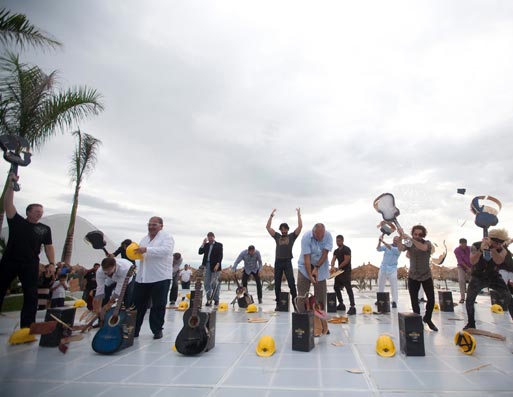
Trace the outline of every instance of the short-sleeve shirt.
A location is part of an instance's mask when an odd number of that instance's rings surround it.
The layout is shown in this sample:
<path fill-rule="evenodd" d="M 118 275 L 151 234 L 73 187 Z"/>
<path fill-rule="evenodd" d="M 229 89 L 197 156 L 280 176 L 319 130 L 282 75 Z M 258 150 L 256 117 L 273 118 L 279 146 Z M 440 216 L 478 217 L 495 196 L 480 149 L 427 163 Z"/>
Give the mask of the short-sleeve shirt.
<path fill-rule="evenodd" d="M 344 261 L 344 256 L 348 255 L 351 256 L 351 249 L 347 246 L 344 245 L 343 247 L 335 249 L 333 255 L 337 258 L 338 264 L 342 263 L 343 259 Z M 351 267 L 351 259 L 350 257 L 349 263 L 343 268 L 345 276 L 346 275 L 351 272 L 352 268 Z"/>
<path fill-rule="evenodd" d="M 325 232 L 323 239 L 319 241 L 314 238 L 312 231 L 308 231 L 303 236 L 301 243 L 301 255 L 298 261 L 298 271 L 302 273 L 308 279 L 308 273 L 305 267 L 305 261 L 304 259 L 305 255 L 310 255 L 311 266 L 315 265 L 321 258 L 324 250 L 331 251 L 333 246 L 333 241 L 331 233 L 328 231 Z M 329 262 L 326 256 L 325 260 L 318 269 L 318 281 L 326 280 L 329 276 Z"/>
<path fill-rule="evenodd" d="M 275 233 L 273 237 L 276 242 L 276 259 L 292 259 L 293 257 L 292 250 L 294 243 L 298 236 L 294 233 L 288 234 L 285 236 L 279 233 Z"/>
<path fill-rule="evenodd" d="M 430 259 L 432 248 L 431 242 L 427 240 L 423 242 L 428 245 L 427 251 L 423 251 L 419 249 L 414 245 L 406 249 L 409 253 L 410 257 L 410 265 L 408 275 L 408 277 L 414 280 L 419 281 L 423 281 L 427 280 L 432 277 L 430 267 Z"/>
<path fill-rule="evenodd" d="M 41 249 L 41 245 L 52 245 L 52 240 L 51 229 L 47 225 L 40 223 L 35 224 L 28 221 L 16 213 L 13 218 L 8 218 L 9 232 L 9 236 L 7 246 L 1 262 L 8 261 L 23 264 L 33 264 L 39 266 L 39 257 Z"/>

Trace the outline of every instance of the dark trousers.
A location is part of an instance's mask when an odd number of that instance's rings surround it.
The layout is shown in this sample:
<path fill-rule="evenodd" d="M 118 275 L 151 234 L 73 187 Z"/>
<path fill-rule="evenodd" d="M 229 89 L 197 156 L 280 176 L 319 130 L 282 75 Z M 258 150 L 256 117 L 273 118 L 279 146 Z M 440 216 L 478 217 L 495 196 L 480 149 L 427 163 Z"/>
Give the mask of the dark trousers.
<path fill-rule="evenodd" d="M 334 288 L 337 298 L 340 304 L 343 304 L 342 292 L 341 291 L 345 288 L 350 302 L 350 306 L 355 306 L 354 295 L 351 282 L 351 272 L 345 272 L 335 277 Z"/>
<path fill-rule="evenodd" d="M 178 278 L 179 272 L 175 272 L 177 273 L 173 273 L 173 276 L 171 284 L 171 289 L 169 295 L 169 302 L 176 302 L 176 301 L 178 297 Z"/>
<path fill-rule="evenodd" d="M 149 323 L 151 331 L 155 334 L 163 329 L 166 310 L 167 295 L 170 285 L 170 279 L 168 279 L 150 283 L 135 283 L 134 294 L 134 299 L 137 312 L 135 334 L 138 335 L 145 316 L 149 299 L 151 298 L 152 304 L 150 311 Z"/>
<path fill-rule="evenodd" d="M 259 302 L 262 300 L 262 286 L 260 278 L 258 272 L 256 272 L 248 274 L 244 271 L 242 277 L 242 283 L 248 293 L 249 293 L 247 286 L 249 277 L 253 276 L 256 283 L 257 289 L 257 294 Z"/>
<path fill-rule="evenodd" d="M 181 281 L 181 285 L 182 289 L 188 290 L 189 288 L 190 290 L 190 281 L 184 282 L 185 281 Z"/>
<path fill-rule="evenodd" d="M 276 302 L 279 302 L 280 298 L 281 290 L 281 286 L 283 274 L 285 274 L 289 288 L 292 300 L 297 296 L 297 291 L 296 287 L 291 259 L 276 259 L 275 264 L 274 274 L 275 290 Z"/>
<path fill-rule="evenodd" d="M 513 318 L 513 301 L 508 288 L 499 273 L 495 273 L 491 278 L 482 279 L 478 277 L 472 276 L 469 283 L 467 290 L 466 310 L 469 324 L 475 325 L 475 314 L 474 303 L 479 292 L 484 288 L 488 287 L 496 291 L 499 295 L 499 299 L 504 300 L 504 303 L 508 308 L 511 317 Z"/>
<path fill-rule="evenodd" d="M 51 299 L 51 308 L 62 307 L 64 306 L 65 298 L 54 298 L 56 299 Z"/>
<path fill-rule="evenodd" d="M 418 295 L 421 285 L 426 295 L 427 301 L 426 306 L 426 310 L 424 318 L 427 322 L 431 320 L 435 301 L 434 290 L 434 286 L 432 278 L 423 281 L 419 281 L 408 278 L 408 287 L 412 309 L 414 313 L 420 314 L 420 310 L 419 299 Z"/>
<path fill-rule="evenodd" d="M 17 275 L 22 285 L 23 293 L 23 304 L 20 316 L 20 327 L 23 328 L 29 327 L 35 320 L 37 312 L 38 302 L 38 286 L 39 264 L 19 264 L 5 261 L 2 261 L 0 265 L 0 309 L 1 309 L 5 295 L 12 281 L 13 281 Z"/>

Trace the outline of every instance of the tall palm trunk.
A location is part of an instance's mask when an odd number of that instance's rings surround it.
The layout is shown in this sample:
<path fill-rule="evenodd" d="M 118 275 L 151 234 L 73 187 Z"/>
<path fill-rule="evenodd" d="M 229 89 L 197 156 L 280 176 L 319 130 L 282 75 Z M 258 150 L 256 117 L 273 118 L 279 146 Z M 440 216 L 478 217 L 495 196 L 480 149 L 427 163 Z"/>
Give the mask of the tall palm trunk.
<path fill-rule="evenodd" d="M 2 230 L 4 218 L 5 216 L 4 199 L 8 186 L 9 182 L 10 184 L 9 177 L 8 175 L 6 178 L 6 180 L 0 199 L 0 231 Z"/>
<path fill-rule="evenodd" d="M 67 264 L 70 264 L 71 260 L 73 245 L 75 226 L 78 207 L 78 200 L 80 187 L 77 182 L 75 189 L 70 219 L 61 257 L 61 261 Z"/>

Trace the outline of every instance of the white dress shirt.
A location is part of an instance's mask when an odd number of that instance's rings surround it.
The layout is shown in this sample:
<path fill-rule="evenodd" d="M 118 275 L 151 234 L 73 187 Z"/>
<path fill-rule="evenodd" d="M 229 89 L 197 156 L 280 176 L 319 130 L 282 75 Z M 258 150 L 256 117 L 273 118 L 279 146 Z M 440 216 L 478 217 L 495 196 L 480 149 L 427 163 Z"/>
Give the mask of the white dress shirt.
<path fill-rule="evenodd" d="M 97 269 L 96 276 L 97 285 L 95 298 L 99 298 L 104 296 L 105 291 L 105 287 L 114 284 L 112 283 L 117 283 L 116 287 L 113 293 L 117 298 L 120 295 L 123 284 L 125 280 L 127 274 L 132 264 L 131 262 L 125 259 L 120 258 L 116 258 L 116 269 L 112 276 L 106 275 L 101 267 Z"/>
<path fill-rule="evenodd" d="M 151 241 L 149 235 L 145 236 L 138 245 L 141 247 L 146 247 L 147 251 L 144 255 L 144 259 L 140 261 L 136 278 L 136 282 L 141 283 L 151 283 L 169 279 L 172 279 L 173 267 L 173 259 L 174 241 L 173 237 L 161 229 Z"/>

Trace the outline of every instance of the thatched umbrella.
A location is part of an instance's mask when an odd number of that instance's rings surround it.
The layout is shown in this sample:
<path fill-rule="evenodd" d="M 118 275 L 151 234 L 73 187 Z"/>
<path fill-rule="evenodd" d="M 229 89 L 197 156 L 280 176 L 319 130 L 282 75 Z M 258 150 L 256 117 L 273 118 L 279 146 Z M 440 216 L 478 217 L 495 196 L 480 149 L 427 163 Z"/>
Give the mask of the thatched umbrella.
<path fill-rule="evenodd" d="M 405 266 L 397 269 L 397 276 L 398 280 L 404 280 L 405 284 L 405 288 L 407 288 L 408 270 L 408 269 L 405 264 Z"/>

